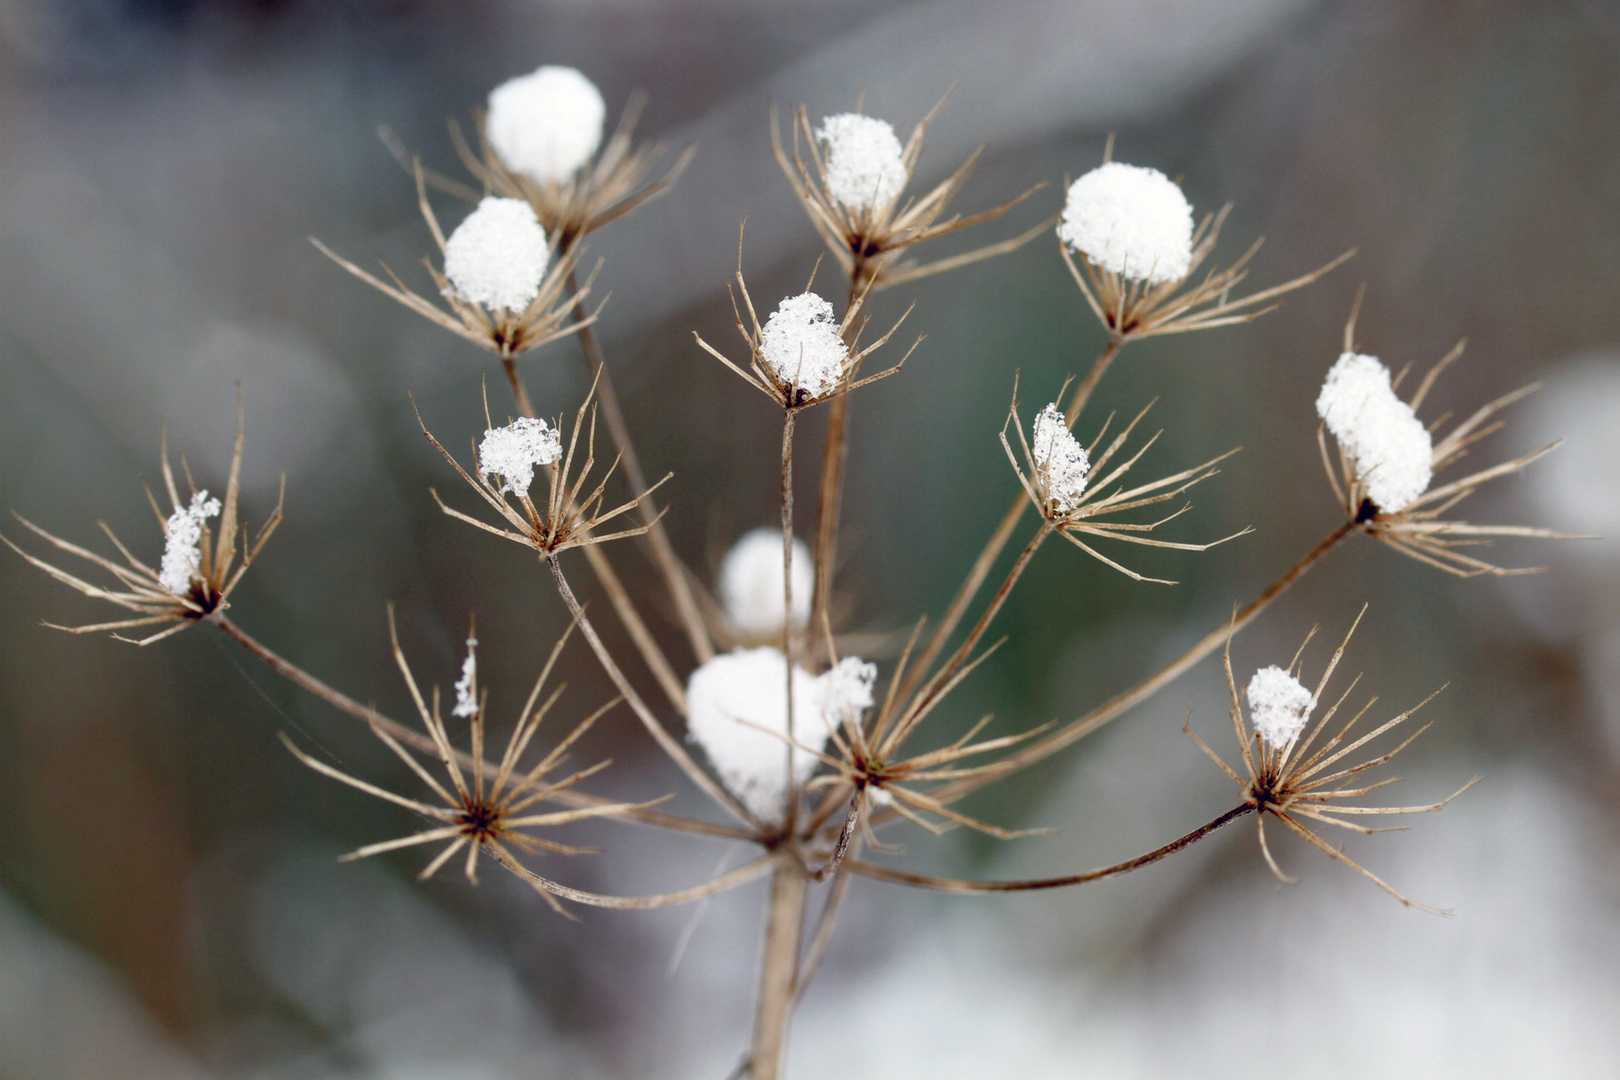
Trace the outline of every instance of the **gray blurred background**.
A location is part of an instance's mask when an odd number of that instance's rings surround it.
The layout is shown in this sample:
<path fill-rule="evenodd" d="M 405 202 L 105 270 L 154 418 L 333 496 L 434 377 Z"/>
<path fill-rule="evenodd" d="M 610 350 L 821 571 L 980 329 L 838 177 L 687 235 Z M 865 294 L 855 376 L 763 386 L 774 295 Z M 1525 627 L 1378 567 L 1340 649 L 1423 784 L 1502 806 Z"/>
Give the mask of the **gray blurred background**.
<path fill-rule="evenodd" d="M 430 247 L 408 180 L 374 134 L 384 124 L 433 165 L 456 170 L 445 121 L 466 118 L 496 83 L 546 62 L 582 68 L 617 110 L 635 89 L 650 95 L 642 130 L 699 154 L 677 191 L 599 236 L 608 356 L 649 471 L 667 471 L 672 538 L 704 576 L 732 537 L 773 517 L 776 415 L 691 343 L 732 334 L 723 286 L 745 216 L 751 286 L 768 298 L 801 288 L 818 244 L 768 154 L 767 104 L 806 102 L 813 117 L 865 103 L 904 132 L 956 80 L 920 168 L 930 182 L 988 143 L 961 207 L 977 210 L 1047 180 L 1031 202 L 944 252 L 1037 224 L 1117 132 L 1116 157 L 1177 175 L 1200 212 L 1233 202 L 1222 257 L 1265 235 L 1251 281 L 1269 285 L 1359 246 L 1352 263 L 1254 325 L 1132 345 L 1102 387 L 1094 419 L 1156 398 L 1162 438 L 1143 465 L 1163 473 L 1242 445 L 1177 526 L 1184 539 L 1257 531 L 1205 554 L 1129 551 L 1135 565 L 1181 586 L 1134 584 L 1061 544 L 1044 550 L 1000 624 L 1010 640 L 939 719 L 941 735 L 993 710 L 1001 732 L 1074 715 L 1145 674 L 1214 625 L 1337 522 L 1315 449 L 1313 399 L 1360 281 L 1362 346 L 1393 364 L 1432 362 L 1463 336 L 1469 352 L 1431 400 L 1462 411 L 1533 379 L 1547 383 L 1469 463 L 1500 460 L 1567 437 L 1565 449 L 1473 502 L 1470 516 L 1620 536 L 1620 7 L 1598 0 L 1038 0 L 983 2 L 657 0 L 0 0 L 0 504 L 92 546 L 100 518 L 154 559 L 160 543 L 136 477 L 155 476 L 160 422 L 207 486 L 223 483 L 238 379 L 246 397 L 245 513 L 262 521 L 285 470 L 288 519 L 236 596 L 233 617 L 277 650 L 396 716 L 409 706 L 387 654 L 383 605 L 392 600 L 420 677 L 449 685 L 474 611 L 496 715 L 511 714 L 561 623 L 559 605 L 531 557 L 443 518 L 427 490 L 468 499 L 416 430 L 406 390 L 449 446 L 476 434 L 486 358 L 339 272 L 306 242 L 407 269 Z M 1430 802 L 1480 772 L 1486 780 L 1445 812 L 1346 849 L 1417 899 L 1456 910 L 1448 921 L 1410 911 L 1300 843 L 1277 845 L 1299 887 L 1276 883 L 1245 825 L 1127 879 L 1070 892 L 997 899 L 938 898 L 857 881 L 839 938 L 795 1028 L 795 1075 L 854 1077 L 1620 1076 L 1620 540 L 1501 548 L 1499 558 L 1552 571 L 1512 582 L 1449 579 L 1358 538 L 1333 555 L 1237 643 L 1240 669 L 1285 660 L 1313 622 L 1338 635 L 1364 600 L 1372 607 L 1347 663 L 1393 712 L 1446 682 L 1394 801 Z M 0 1079 L 724 1077 L 745 1048 L 763 891 L 748 887 L 700 908 L 559 918 L 507 874 L 415 884 L 419 853 L 338 866 L 337 853 L 408 829 L 409 817 L 308 772 L 276 744 L 284 730 L 370 778 L 405 785 L 402 769 L 349 719 L 296 692 L 206 627 L 146 649 L 39 627 L 111 617 L 4 552 L 0 560 Z M 930 334 L 905 371 L 857 402 L 841 588 L 851 628 L 888 631 L 941 608 L 1016 487 L 995 438 L 1018 371 L 1026 401 L 1047 401 L 1104 343 L 1047 237 L 1011 256 L 882 295 L 877 312 Z M 905 834 L 911 865 L 1003 876 L 1083 870 L 1154 847 L 1230 806 L 1232 787 L 1179 732 L 1185 717 L 1226 748 L 1219 666 L 1211 661 L 1103 733 L 969 805 L 981 817 L 1059 832 L 1010 845 Z M 727 845 L 609 824 L 577 833 L 607 852 L 545 869 L 582 887 L 641 893 L 685 885 L 741 860 Z M 616 760 L 595 790 L 639 796 L 685 790 L 624 713 L 584 749 Z M 523 361 L 542 412 L 571 409 L 585 390 L 577 347 L 564 341 Z M 570 717 L 609 695 L 582 651 L 568 665 Z M 628 546 L 618 559 L 636 587 L 657 591 L 647 563 Z"/>

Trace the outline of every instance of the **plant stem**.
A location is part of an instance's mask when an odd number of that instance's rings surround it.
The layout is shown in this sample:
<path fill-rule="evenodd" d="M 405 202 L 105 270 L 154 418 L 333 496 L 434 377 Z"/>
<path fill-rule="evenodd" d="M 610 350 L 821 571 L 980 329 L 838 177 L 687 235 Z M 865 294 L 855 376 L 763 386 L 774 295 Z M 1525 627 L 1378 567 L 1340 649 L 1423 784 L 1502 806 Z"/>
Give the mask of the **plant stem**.
<path fill-rule="evenodd" d="M 785 660 L 786 680 L 786 730 L 785 765 L 786 771 L 784 824 L 786 833 L 791 835 L 797 815 L 798 797 L 795 780 L 794 759 L 795 755 L 794 674 L 795 661 L 792 582 L 794 493 L 793 488 L 793 443 L 797 411 L 789 407 L 784 413 L 781 453 L 781 514 L 784 576 L 783 581 L 784 610 L 782 632 L 782 649 Z"/>
<path fill-rule="evenodd" d="M 510 352 L 503 348 L 500 354 L 500 359 L 514 396 L 515 403 L 521 415 L 528 418 L 534 418 L 536 413 L 521 375 L 516 366 L 515 358 Z"/>
<path fill-rule="evenodd" d="M 784 859 L 773 874 L 768 910 L 750 1068 L 751 1080 L 779 1080 L 783 1073 L 783 1059 L 795 994 L 799 950 L 808 885 L 804 869 L 796 859 Z"/>
<path fill-rule="evenodd" d="M 812 628 L 821 626 L 830 602 L 830 595 L 836 557 L 843 483 L 848 449 L 848 417 L 851 395 L 846 393 L 835 397 L 829 404 L 818 511 L 815 556 L 815 592 L 810 624 Z M 854 307 L 865 290 L 869 261 L 863 256 L 856 256 L 850 274 L 850 285 L 846 303 L 846 314 Z M 859 321 L 850 321 L 845 343 L 849 347 L 859 328 Z"/>
<path fill-rule="evenodd" d="M 1021 490 L 976 560 L 941 621 L 932 633 L 909 673 L 896 699 L 905 701 L 925 676 L 982 586 L 1018 524 L 1029 501 Z M 1085 404 L 1123 346 L 1125 339 L 1116 335 L 1097 357 L 1066 412 L 1066 420 L 1072 428 Z"/>
<path fill-rule="evenodd" d="M 946 801 L 958 798 L 1010 772 L 1024 768 L 1064 748 L 1149 698 L 1219 647 L 1247 625 L 1327 553 L 1358 529 L 1353 520 L 1340 525 L 1228 620 L 1207 634 L 1167 666 L 1141 683 L 1117 695 L 1088 713 L 1003 759 L 994 770 L 948 784 L 931 793 L 932 797 Z"/>
<path fill-rule="evenodd" d="M 251 636 L 222 613 L 217 613 L 208 620 L 278 674 L 345 713 L 376 726 L 397 740 L 436 758 L 440 749 L 431 738 L 355 700 L 287 660 Z M 739 840 L 752 840 L 755 834 L 730 827 L 645 809 L 621 811 L 616 817 L 645 824 Z M 588 807 L 614 801 L 576 791 L 555 792 L 550 798 L 569 806 Z M 456 752 L 457 763 L 468 769 L 478 768 L 491 779 L 499 773 L 498 765 L 487 762 L 475 763 L 471 756 Z"/>
<path fill-rule="evenodd" d="M 692 593 L 685 569 L 673 549 L 663 525 L 646 494 L 647 484 L 619 405 L 613 383 L 593 327 L 587 323 L 577 333 L 592 377 L 597 381 L 597 392 L 602 414 L 619 453 L 627 482 L 638 502 L 638 512 L 648 528 L 646 536 L 698 662 L 702 663 L 712 658 L 714 651 L 703 619 Z M 584 322 L 586 315 L 579 293 L 576 272 L 571 269 L 568 279 L 569 296 L 575 301 L 574 314 L 575 321 Z"/>
<path fill-rule="evenodd" d="M 878 879 L 945 891 L 963 893 L 993 893 L 1044 890 L 1094 882 L 1121 875 L 1154 863 L 1184 849 L 1227 824 L 1256 810 L 1253 804 L 1243 803 L 1173 842 L 1145 854 L 1115 865 L 1069 876 L 1019 881 L 986 881 L 944 878 L 895 870 L 853 860 L 847 862 L 853 872 Z"/>
<path fill-rule="evenodd" d="M 581 606 L 562 571 L 556 554 L 546 554 L 541 558 L 550 568 L 558 591 L 604 670 L 648 732 L 671 759 L 697 787 L 739 820 L 758 831 L 761 823 L 698 765 L 679 743 L 662 725 L 650 710 L 614 660 Z"/>

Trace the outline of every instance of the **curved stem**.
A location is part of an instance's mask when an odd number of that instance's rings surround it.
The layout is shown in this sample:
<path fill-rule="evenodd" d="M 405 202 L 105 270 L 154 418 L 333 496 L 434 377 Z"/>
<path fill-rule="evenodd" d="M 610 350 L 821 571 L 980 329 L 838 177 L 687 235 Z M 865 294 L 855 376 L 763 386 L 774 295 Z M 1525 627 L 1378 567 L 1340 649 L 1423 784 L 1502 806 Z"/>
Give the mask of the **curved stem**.
<path fill-rule="evenodd" d="M 208 620 L 278 674 L 343 712 L 376 726 L 391 737 L 428 755 L 438 756 L 439 748 L 431 738 L 355 700 L 287 660 L 251 636 L 221 612 Z M 682 831 L 740 840 L 753 840 L 755 834 L 730 827 L 646 809 L 632 809 L 613 814 L 615 818 Z M 605 804 L 614 800 L 574 791 L 559 791 L 547 797 L 568 806 L 589 807 Z M 455 752 L 458 763 L 465 768 L 480 768 L 486 777 L 495 778 L 499 772 L 498 765 L 488 762 L 475 763 L 470 755 Z"/>
<path fill-rule="evenodd" d="M 760 823 L 695 762 L 680 744 L 659 722 L 613 659 L 591 622 L 584 612 L 561 569 L 559 561 L 555 554 L 541 556 L 550 568 L 558 591 L 604 670 L 648 732 L 676 765 L 706 794 L 740 821 L 758 830 L 762 828 Z"/>
<path fill-rule="evenodd" d="M 638 500 L 638 512 L 648 529 L 646 537 L 698 662 L 702 664 L 713 657 L 714 650 L 684 567 L 675 553 L 662 523 L 650 500 L 646 499 L 647 483 L 629 434 L 603 354 L 580 299 L 576 273 L 571 269 L 567 285 L 570 297 L 575 301 L 573 314 L 577 323 L 583 323 L 577 333 L 591 374 L 596 383 L 601 412 L 620 457 L 625 476 L 632 493 Z"/>
<path fill-rule="evenodd" d="M 1255 805 L 1246 803 L 1236 807 L 1180 838 L 1153 851 L 1121 863 L 1078 874 L 1052 878 L 1012 881 L 989 881 L 947 878 L 895 870 L 851 860 L 847 864 L 853 872 L 872 878 L 943 891 L 961 893 L 992 893 L 1045 890 L 1089 883 L 1115 877 L 1149 865 L 1184 849 L 1218 829 L 1254 811 Z"/>
<path fill-rule="evenodd" d="M 1207 634 L 1167 666 L 1141 683 L 1117 695 L 1088 713 L 1014 753 L 986 772 L 950 783 L 930 793 L 942 801 L 956 799 L 1006 774 L 1026 767 L 1054 753 L 1095 730 L 1150 697 L 1222 645 L 1249 623 L 1317 562 L 1358 528 L 1354 521 L 1347 521 L 1329 534 L 1231 618 Z"/>
<path fill-rule="evenodd" d="M 1028 504 L 1027 496 L 1020 491 L 974 563 L 942 619 L 919 654 L 897 696 L 897 700 L 906 700 L 921 682 L 983 585 L 1018 524 Z M 1071 429 L 1096 387 L 1122 348 L 1126 338 L 1115 336 L 1097 358 L 1066 411 L 1066 419 Z"/>

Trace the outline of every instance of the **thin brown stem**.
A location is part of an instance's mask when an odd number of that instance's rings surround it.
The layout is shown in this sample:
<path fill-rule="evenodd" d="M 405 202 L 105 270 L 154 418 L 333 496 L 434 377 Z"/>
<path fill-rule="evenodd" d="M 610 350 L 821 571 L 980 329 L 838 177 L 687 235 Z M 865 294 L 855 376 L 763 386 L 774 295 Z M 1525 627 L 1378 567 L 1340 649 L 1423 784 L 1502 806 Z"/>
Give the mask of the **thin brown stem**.
<path fill-rule="evenodd" d="M 984 773 L 953 782 L 931 793 L 934 798 L 945 801 L 956 799 L 1006 774 L 1029 766 L 1089 734 L 1152 696 L 1209 654 L 1215 651 L 1249 623 L 1317 562 L 1358 528 L 1354 521 L 1347 521 L 1334 530 L 1269 585 L 1253 600 L 1202 638 L 1167 666 L 1137 685 L 1115 696 L 1093 710 L 1012 754 Z"/>
<path fill-rule="evenodd" d="M 580 342 L 591 374 L 596 383 L 601 412 L 620 457 L 623 471 L 643 522 L 647 527 L 646 537 L 652 551 L 654 561 L 663 577 L 698 663 L 706 662 L 715 655 L 704 620 L 692 592 L 685 569 L 676 555 L 657 512 L 647 494 L 648 486 L 630 437 L 603 354 L 580 297 L 576 274 L 571 270 L 568 279 L 569 296 L 575 301 L 574 314 Z"/>
<path fill-rule="evenodd" d="M 813 980 L 829 947 L 851 879 L 849 870 L 844 861 L 840 862 L 815 930 L 800 967 L 795 983 L 795 1000 L 801 999 Z"/>
<path fill-rule="evenodd" d="M 799 953 L 808 883 L 804 869 L 796 859 L 786 859 L 779 863 L 772 878 L 749 1074 L 753 1080 L 778 1080 L 782 1075 L 788 1028 L 794 1003 Z"/>
<path fill-rule="evenodd" d="M 849 411 L 852 394 L 844 393 L 834 398 L 829 404 L 819 499 L 815 553 L 815 589 L 810 624 L 812 628 L 821 626 L 829 606 L 836 559 L 844 474 L 847 461 Z M 867 278 L 872 268 L 865 256 L 856 256 L 850 271 L 850 285 L 846 303 L 846 313 L 856 305 L 867 288 Z M 848 320 L 846 334 L 850 340 L 858 332 L 859 320 Z M 811 648 L 812 660 L 816 651 Z M 813 642 L 818 637 L 812 632 Z"/>
<path fill-rule="evenodd" d="M 345 713 L 374 726 L 396 740 L 429 755 L 438 756 L 439 748 L 431 738 L 355 700 L 282 657 L 250 635 L 222 613 L 217 613 L 208 620 L 278 674 Z M 615 818 L 682 831 L 739 840 L 753 840 L 753 832 L 646 809 L 632 809 L 613 814 Z M 590 807 L 605 804 L 613 800 L 574 791 L 557 791 L 546 797 L 550 800 L 577 807 Z M 479 768 L 487 778 L 496 778 L 500 766 L 489 762 L 475 763 L 470 755 L 455 752 L 456 761 L 464 768 Z"/>
<path fill-rule="evenodd" d="M 1052 878 L 1014 881 L 988 881 L 946 878 L 895 870 L 853 860 L 847 863 L 854 873 L 877 879 L 955 893 L 991 893 L 1045 890 L 1094 882 L 1122 875 L 1159 861 L 1188 847 L 1215 831 L 1256 810 L 1254 804 L 1244 803 L 1172 842 L 1145 854 L 1118 864 L 1078 874 Z"/>
<path fill-rule="evenodd" d="M 785 659 L 786 709 L 785 783 L 786 805 L 784 821 L 787 834 L 791 835 L 794 829 L 799 798 L 794 775 L 795 736 L 794 689 L 795 650 L 794 645 L 792 571 L 794 535 L 793 530 L 794 499 L 793 494 L 793 444 L 797 412 L 790 408 L 784 414 L 781 450 L 781 513 L 784 575 L 783 580 L 784 611 L 782 633 L 782 651 Z"/>
<path fill-rule="evenodd" d="M 542 558 L 550 568 L 558 591 L 604 670 L 648 732 L 671 759 L 699 789 L 739 820 L 757 830 L 761 829 L 761 823 L 700 767 L 673 736 L 660 723 L 631 684 L 606 648 L 594 626 L 585 614 L 566 578 L 555 555 L 549 555 Z"/>
<path fill-rule="evenodd" d="M 517 368 L 514 356 L 504 348 L 499 356 L 515 399 L 515 403 L 521 415 L 528 418 L 533 418 L 537 415 L 521 375 Z"/>
<path fill-rule="evenodd" d="M 986 580 L 1017 526 L 1028 504 L 1027 498 L 1021 490 L 974 563 L 942 619 L 929 637 L 900 690 L 899 700 L 904 700 L 914 692 L 947 642 Z M 1067 410 L 1066 419 L 1071 429 L 1085 404 L 1123 346 L 1125 337 L 1115 336 L 1097 357 Z"/>

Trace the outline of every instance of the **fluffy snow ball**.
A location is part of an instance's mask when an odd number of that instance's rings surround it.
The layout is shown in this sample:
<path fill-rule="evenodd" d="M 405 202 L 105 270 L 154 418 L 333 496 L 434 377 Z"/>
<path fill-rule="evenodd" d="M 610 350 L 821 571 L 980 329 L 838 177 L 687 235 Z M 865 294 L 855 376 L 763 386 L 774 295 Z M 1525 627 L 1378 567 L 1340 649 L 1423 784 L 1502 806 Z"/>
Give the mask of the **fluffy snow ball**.
<path fill-rule="evenodd" d="M 846 113 L 824 118 L 817 135 L 825 148 L 825 182 L 828 193 L 836 202 L 852 210 L 868 210 L 887 206 L 902 192 L 907 179 L 902 146 L 889 122 L 860 114 Z"/>
<path fill-rule="evenodd" d="M 818 398 L 832 391 L 842 379 L 849 361 L 848 349 L 841 337 L 839 323 L 829 302 L 813 292 L 783 299 L 766 322 L 761 333 L 760 354 L 764 363 L 780 381 L 808 394 L 812 398 Z"/>
<path fill-rule="evenodd" d="M 538 294 L 550 257 L 547 237 L 530 205 L 520 200 L 486 196 L 448 238 L 445 251 L 445 273 L 456 296 L 465 301 L 517 313 L 525 311 Z"/>
<path fill-rule="evenodd" d="M 1299 734 L 1304 726 L 1312 704 L 1312 694 L 1305 686 L 1280 667 L 1272 665 L 1257 670 L 1247 685 L 1246 692 L 1253 727 L 1264 742 L 1273 747 L 1284 747 Z"/>
<path fill-rule="evenodd" d="M 1053 402 L 1037 413 L 1033 426 L 1032 452 L 1038 479 L 1045 490 L 1049 501 L 1058 514 L 1067 514 L 1079 507 L 1086 485 L 1090 467 L 1088 456 L 1068 427 L 1064 413 Z"/>
<path fill-rule="evenodd" d="M 221 508 L 220 499 L 209 497 L 207 490 L 195 492 L 189 505 L 177 508 L 167 520 L 165 547 L 162 558 L 159 579 L 165 589 L 179 597 L 190 593 L 192 577 L 201 569 L 200 540 L 206 521 L 219 515 Z"/>
<path fill-rule="evenodd" d="M 1389 370 L 1375 357 L 1345 352 L 1329 371 L 1316 403 L 1317 413 L 1353 463 L 1367 497 L 1380 511 L 1393 512 L 1405 508 L 1427 490 L 1432 478 L 1433 443 L 1431 435 L 1406 402 L 1400 400 L 1393 390 Z"/>
<path fill-rule="evenodd" d="M 689 737 L 703 748 L 723 784 L 757 816 L 768 821 L 782 820 L 785 807 L 788 745 L 783 740 L 787 733 L 786 657 L 778 649 L 767 646 L 718 655 L 692 672 L 687 687 Z M 822 693 L 818 678 L 795 666 L 793 692 L 795 742 L 820 750 L 830 732 L 822 713 Z M 793 749 L 794 783 L 802 785 L 814 770 L 818 759 L 802 750 Z"/>
<path fill-rule="evenodd" d="M 1102 269 L 1153 285 L 1178 280 L 1190 272 L 1193 225 L 1192 209 L 1179 187 L 1158 170 L 1110 161 L 1082 176 L 1070 186 L 1059 227 L 1060 239 Z"/>
<path fill-rule="evenodd" d="M 779 635 L 784 625 L 784 563 L 781 530 L 761 528 L 748 532 L 733 545 L 721 564 L 718 585 L 719 598 L 733 630 L 748 637 Z M 795 537 L 792 549 L 792 626 L 801 628 L 809 622 L 815 580 L 813 561 L 807 544 Z"/>
<path fill-rule="evenodd" d="M 506 81 L 489 94 L 485 131 L 491 146 L 508 167 L 543 183 L 565 182 L 592 158 L 601 143 L 606 112 L 604 100 L 595 85 L 575 68 L 545 65 L 530 74 Z"/>
<path fill-rule="evenodd" d="M 504 427 L 487 430 L 478 449 L 479 470 L 484 474 L 501 476 L 505 492 L 520 496 L 527 495 L 532 484 L 535 466 L 549 465 L 561 457 L 560 431 L 542 419 L 524 417 Z"/>

